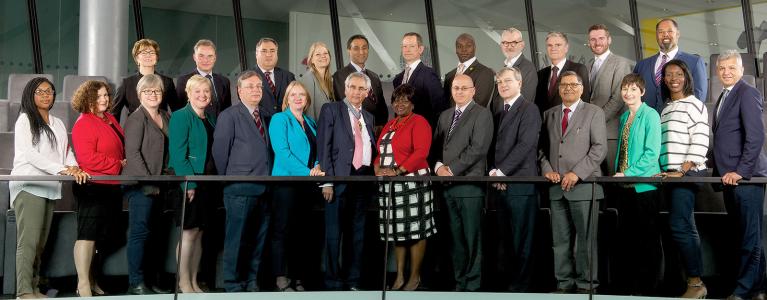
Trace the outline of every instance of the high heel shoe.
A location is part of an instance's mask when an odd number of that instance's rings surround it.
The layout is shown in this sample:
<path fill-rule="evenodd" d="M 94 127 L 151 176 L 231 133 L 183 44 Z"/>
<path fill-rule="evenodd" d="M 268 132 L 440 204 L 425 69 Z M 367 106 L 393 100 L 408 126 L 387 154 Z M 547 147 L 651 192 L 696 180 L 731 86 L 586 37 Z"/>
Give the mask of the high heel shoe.
<path fill-rule="evenodd" d="M 680 297 L 682 298 L 695 299 L 705 299 L 707 295 L 707 289 L 705 285 L 702 281 L 695 282 L 697 283 L 688 282 L 688 286 L 687 291 Z"/>
<path fill-rule="evenodd" d="M 408 285 L 404 285 L 402 289 L 402 290 L 407 291 L 414 291 L 418 289 L 420 285 L 420 278 L 418 278 L 418 279 L 413 287 L 411 287 Z"/>

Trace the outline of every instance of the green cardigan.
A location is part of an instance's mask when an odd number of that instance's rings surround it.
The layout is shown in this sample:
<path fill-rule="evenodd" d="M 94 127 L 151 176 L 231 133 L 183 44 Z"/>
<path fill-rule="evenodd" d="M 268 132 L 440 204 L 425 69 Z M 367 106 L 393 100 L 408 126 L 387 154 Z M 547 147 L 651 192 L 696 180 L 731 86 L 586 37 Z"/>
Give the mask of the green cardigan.
<path fill-rule="evenodd" d="M 192 108 L 190 103 L 186 106 L 172 113 L 169 124 L 169 165 L 178 176 L 195 175 L 203 174 L 207 155 L 207 150 L 208 136 L 202 119 L 198 117 Z M 215 127 L 215 117 L 205 112 L 206 119 L 210 121 L 211 125 Z M 187 188 L 191 189 L 196 189 L 196 183 L 190 181 Z M 182 182 L 182 189 L 185 184 Z"/>
<path fill-rule="evenodd" d="M 624 172 L 625 176 L 630 177 L 649 177 L 661 172 L 660 169 L 659 159 L 661 144 L 661 132 L 660 117 L 656 110 L 650 107 L 643 102 L 639 108 L 630 129 L 628 144 L 628 167 Z M 630 111 L 628 110 L 621 115 L 618 139 L 618 151 L 615 160 L 616 173 L 619 168 L 618 164 L 621 148 L 621 139 L 625 124 L 629 117 Z M 658 189 L 654 184 L 638 183 L 633 185 L 637 193 Z"/>

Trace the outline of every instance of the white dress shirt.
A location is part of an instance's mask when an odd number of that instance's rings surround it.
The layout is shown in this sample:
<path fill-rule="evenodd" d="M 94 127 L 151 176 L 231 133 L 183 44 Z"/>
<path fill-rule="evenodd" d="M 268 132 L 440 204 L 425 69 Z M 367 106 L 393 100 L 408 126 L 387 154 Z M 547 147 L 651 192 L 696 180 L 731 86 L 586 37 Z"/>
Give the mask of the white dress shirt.
<path fill-rule="evenodd" d="M 456 74 L 460 69 L 460 65 L 463 64 L 463 71 L 464 73 L 468 70 L 469 66 L 473 64 L 477 59 L 475 55 L 474 57 L 473 57 L 462 63 L 459 62 L 459 63 L 456 68 Z"/>
<path fill-rule="evenodd" d="M 32 144 L 31 127 L 27 115 L 22 112 L 15 124 L 13 169 L 9 175 L 56 175 L 60 172 L 66 170 L 66 166 L 78 166 L 68 141 L 67 130 L 61 120 L 49 114 L 49 125 L 56 138 L 56 145 L 52 143 L 44 132 L 40 132 L 40 139 L 36 146 Z M 61 182 L 55 181 L 9 181 L 9 187 L 12 206 L 15 199 L 21 191 L 25 191 L 36 196 L 52 200 L 61 199 Z"/>

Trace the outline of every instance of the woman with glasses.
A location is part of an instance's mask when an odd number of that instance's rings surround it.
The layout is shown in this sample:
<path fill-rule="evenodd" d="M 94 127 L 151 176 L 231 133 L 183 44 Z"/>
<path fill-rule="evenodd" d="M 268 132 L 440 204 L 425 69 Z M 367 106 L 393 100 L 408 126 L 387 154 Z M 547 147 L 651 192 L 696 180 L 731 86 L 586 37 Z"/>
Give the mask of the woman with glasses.
<path fill-rule="evenodd" d="M 121 174 L 132 176 L 149 176 L 169 174 L 167 167 L 168 163 L 168 131 L 169 113 L 159 109 L 162 102 L 163 88 L 162 78 L 155 74 L 147 74 L 139 80 L 136 89 L 141 105 L 128 118 L 125 123 L 125 148 L 127 163 Z M 124 188 L 129 207 L 129 221 L 127 251 L 129 274 L 129 294 L 138 295 L 168 292 L 159 288 L 157 284 L 159 273 L 158 266 L 163 265 L 156 251 L 146 252 L 145 245 L 151 239 L 156 249 L 162 242 L 152 228 L 156 226 L 162 213 L 164 195 L 168 192 L 164 185 L 157 182 L 139 182 L 139 183 L 125 186 Z M 149 277 L 149 288 L 146 284 L 145 277 Z"/>
<path fill-rule="evenodd" d="M 110 111 L 119 121 L 123 107 L 128 107 L 128 114 L 133 113 L 141 104 L 136 87 L 140 79 L 147 74 L 155 74 L 161 77 L 163 89 L 162 101 L 159 108 L 170 113 L 183 107 L 187 103 L 180 103 L 177 98 L 175 86 L 171 78 L 156 73 L 156 66 L 159 60 L 160 48 L 156 41 L 149 39 L 142 39 L 134 43 L 132 51 L 132 56 L 138 67 L 138 73 L 125 78 L 123 80 L 115 95 L 114 104 Z"/>
<path fill-rule="evenodd" d="M 55 88 L 49 80 L 39 77 L 29 81 L 22 92 L 21 111 L 15 124 L 13 169 L 9 175 L 66 175 L 73 176 L 78 184 L 84 183 L 89 176 L 79 168 L 68 142 L 67 131 L 62 120 L 49 113 L 55 101 Z M 47 298 L 38 288 L 41 259 L 50 229 L 55 201 L 62 198 L 62 183 L 55 181 L 34 182 L 28 181 L 9 181 L 11 206 L 14 210 L 16 221 L 16 295 L 18 299 Z"/>

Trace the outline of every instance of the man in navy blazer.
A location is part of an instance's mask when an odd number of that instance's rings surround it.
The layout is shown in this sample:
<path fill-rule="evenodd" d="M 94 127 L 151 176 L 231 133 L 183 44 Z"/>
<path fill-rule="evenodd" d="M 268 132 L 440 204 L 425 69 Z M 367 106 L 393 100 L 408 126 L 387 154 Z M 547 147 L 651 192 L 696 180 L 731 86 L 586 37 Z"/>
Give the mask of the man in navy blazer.
<path fill-rule="evenodd" d="M 375 137 L 373 133 L 374 116 L 362 108 L 362 104 L 371 87 L 370 78 L 363 73 L 353 72 L 345 80 L 345 100 L 323 104 L 318 121 L 317 150 L 321 169 L 328 176 L 369 176 L 374 174 L 372 164 L 376 151 Z M 323 196 L 326 201 L 325 212 L 325 284 L 327 289 L 339 290 L 345 287 L 351 290 L 359 290 L 359 283 L 362 261 L 364 237 L 365 210 L 372 199 L 375 186 L 369 183 L 358 182 L 354 184 L 337 183 L 333 185 L 327 184 L 322 187 Z M 343 263 L 340 259 L 342 245 L 344 250 Z"/>
<path fill-rule="evenodd" d="M 194 75 L 198 74 L 209 79 L 213 82 L 211 93 L 211 104 L 206 108 L 206 112 L 217 117 L 221 111 L 231 106 L 231 101 L 230 82 L 228 78 L 218 73 L 214 73 L 213 70 L 216 60 L 216 49 L 215 45 L 212 41 L 205 39 L 201 39 L 195 44 L 194 48 L 193 59 L 196 65 L 196 69 L 187 74 L 180 76 L 177 80 L 176 91 L 179 102 L 185 103 L 189 100 L 185 89 L 187 81 Z"/>
<path fill-rule="evenodd" d="M 278 57 L 278 46 L 277 41 L 271 38 L 266 37 L 260 39 L 256 46 L 256 55 L 257 65 L 255 70 L 261 78 L 264 78 L 263 87 L 262 98 L 259 105 L 268 123 L 273 114 L 282 110 L 281 107 L 285 92 L 289 83 L 295 80 L 295 75 L 291 72 L 277 67 Z"/>
<path fill-rule="evenodd" d="M 212 153 L 219 174 L 238 176 L 266 176 L 270 174 L 273 160 L 270 149 L 267 125 L 259 107 L 262 95 L 262 80 L 255 71 L 245 71 L 238 78 L 238 92 L 241 102 L 221 112 L 215 129 Z M 257 278 L 270 218 L 269 209 L 269 200 L 264 197 L 266 186 L 260 183 L 246 182 L 232 182 L 225 186 L 223 199 L 226 212 L 225 234 L 223 260 L 223 273 L 224 287 L 227 292 L 259 291 Z M 240 274 L 247 274 L 245 278 L 241 278 Z"/>
<path fill-rule="evenodd" d="M 525 99 L 521 93 L 522 83 L 522 72 L 514 67 L 503 67 L 496 75 L 497 89 L 502 100 L 502 109 L 494 113 L 495 133 L 495 147 L 491 149 L 490 176 L 539 176 L 537 161 L 537 149 L 540 129 L 542 124 L 541 114 L 535 104 Z M 508 290 L 514 292 L 528 292 L 530 287 L 532 246 L 537 213 L 539 207 L 535 184 L 529 183 L 497 183 L 492 185 L 497 189 L 498 226 L 502 239 L 502 245 L 504 256 L 502 269 L 508 282 Z"/>
<path fill-rule="evenodd" d="M 717 63 L 717 74 L 724 87 L 713 111 L 713 152 L 710 158 L 714 167 L 713 176 L 722 176 L 724 200 L 728 214 L 740 232 L 736 235 L 740 243 L 736 243 L 740 256 L 735 289 L 729 299 L 750 299 L 764 293 L 765 267 L 765 258 L 762 240 L 764 185 L 760 184 L 749 184 L 737 183 L 741 179 L 749 180 L 753 177 L 763 177 L 765 173 L 765 159 L 762 151 L 765 135 L 762 117 L 763 97 L 758 90 L 741 80 L 743 73 L 742 59 L 737 50 L 728 50 L 719 55 Z"/>
<path fill-rule="evenodd" d="M 679 59 L 685 62 L 692 73 L 694 88 L 694 93 L 697 98 L 702 101 L 706 101 L 708 79 L 704 62 L 700 57 L 679 50 L 678 45 L 680 34 L 676 21 L 672 19 L 663 19 L 656 24 L 656 37 L 660 52 L 657 54 L 640 61 L 633 69 L 633 73 L 640 74 L 646 83 L 645 87 L 646 91 L 642 99 L 645 103 L 654 108 L 660 113 L 665 105 L 665 99 L 662 98 L 661 93 L 660 71 L 665 63 L 673 59 Z"/>
<path fill-rule="evenodd" d="M 415 94 L 411 100 L 414 106 L 413 112 L 424 116 L 429 122 L 432 128 L 435 128 L 436 122 L 440 113 L 447 108 L 448 104 L 438 75 L 435 70 L 427 66 L 421 62 L 421 56 L 424 50 L 422 38 L 418 33 L 410 32 L 403 35 L 402 46 L 402 55 L 405 61 L 405 69 L 400 73 L 396 75 L 393 81 L 394 89 L 407 82 L 415 88 Z"/>

